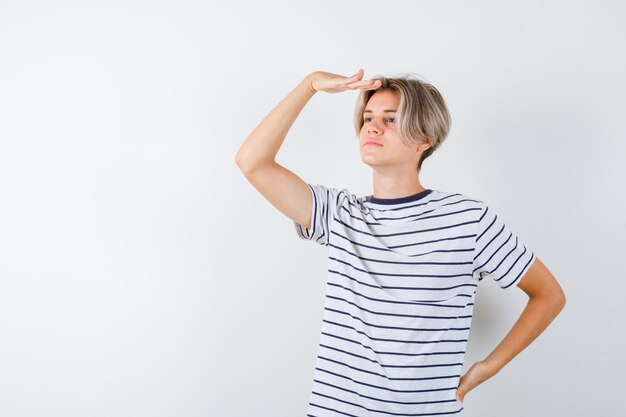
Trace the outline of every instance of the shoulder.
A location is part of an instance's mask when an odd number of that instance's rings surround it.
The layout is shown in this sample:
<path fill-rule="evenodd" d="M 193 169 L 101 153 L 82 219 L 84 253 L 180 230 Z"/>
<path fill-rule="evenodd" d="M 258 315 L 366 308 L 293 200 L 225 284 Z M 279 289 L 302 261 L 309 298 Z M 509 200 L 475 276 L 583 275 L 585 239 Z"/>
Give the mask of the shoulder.
<path fill-rule="evenodd" d="M 474 196 L 464 193 L 459 192 L 442 190 L 438 190 L 434 189 L 431 194 L 431 200 L 440 201 L 448 203 L 452 203 L 459 204 L 461 203 L 465 206 L 470 206 L 483 208 L 485 204 L 483 200 Z"/>
<path fill-rule="evenodd" d="M 341 207 L 348 202 L 357 200 L 357 197 L 346 188 L 316 183 L 308 183 L 314 194 L 320 198 L 318 199 L 326 205 L 333 207 Z"/>

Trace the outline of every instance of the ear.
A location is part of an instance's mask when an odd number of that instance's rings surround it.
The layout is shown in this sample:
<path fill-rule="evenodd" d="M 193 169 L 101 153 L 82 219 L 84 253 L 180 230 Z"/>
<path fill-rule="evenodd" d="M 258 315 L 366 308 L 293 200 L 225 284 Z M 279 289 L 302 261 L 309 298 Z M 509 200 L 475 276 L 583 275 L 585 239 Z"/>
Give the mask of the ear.
<path fill-rule="evenodd" d="M 416 152 L 419 153 L 423 152 L 427 149 L 431 147 L 431 144 L 427 142 L 426 142 L 419 144 L 416 148 Z"/>

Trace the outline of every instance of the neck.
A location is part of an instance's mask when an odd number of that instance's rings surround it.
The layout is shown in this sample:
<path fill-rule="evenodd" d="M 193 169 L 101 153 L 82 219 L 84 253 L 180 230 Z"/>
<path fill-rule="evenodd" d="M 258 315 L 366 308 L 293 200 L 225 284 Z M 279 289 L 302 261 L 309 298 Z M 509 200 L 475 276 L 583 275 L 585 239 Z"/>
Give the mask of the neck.
<path fill-rule="evenodd" d="M 400 198 L 416 194 L 425 190 L 426 188 L 422 186 L 417 175 L 404 175 L 400 176 L 379 174 L 375 172 L 373 180 L 373 196 L 376 198 L 389 199 L 396 198 Z"/>

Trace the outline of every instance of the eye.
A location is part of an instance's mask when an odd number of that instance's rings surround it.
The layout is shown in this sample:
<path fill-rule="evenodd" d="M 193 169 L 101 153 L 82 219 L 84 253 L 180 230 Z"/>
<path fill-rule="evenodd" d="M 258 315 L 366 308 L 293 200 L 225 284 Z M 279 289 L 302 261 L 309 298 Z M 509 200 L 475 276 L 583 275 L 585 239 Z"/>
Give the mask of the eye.
<path fill-rule="evenodd" d="M 396 119 L 397 118 L 389 118 L 386 120 L 391 120 L 394 124 L 396 120 Z M 366 122 L 370 119 L 372 118 L 367 117 L 365 118 L 364 119 L 365 123 Z"/>

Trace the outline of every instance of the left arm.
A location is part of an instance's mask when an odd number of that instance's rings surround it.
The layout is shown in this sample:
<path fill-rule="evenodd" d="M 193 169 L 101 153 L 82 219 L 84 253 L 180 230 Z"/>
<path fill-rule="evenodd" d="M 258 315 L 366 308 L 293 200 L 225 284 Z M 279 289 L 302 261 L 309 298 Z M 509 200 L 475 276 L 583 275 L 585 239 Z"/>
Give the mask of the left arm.
<path fill-rule="evenodd" d="M 476 363 L 461 377 L 457 391 L 457 398 L 462 401 L 464 396 L 467 392 L 494 375 L 539 336 L 562 310 L 566 303 L 566 298 L 563 290 L 555 278 L 538 257 L 517 285 L 522 290 L 529 296 L 527 305 L 509 332 L 495 349 L 483 360 Z"/>
<path fill-rule="evenodd" d="M 518 285 L 529 297 L 527 304 L 510 331 L 496 348 L 483 360 L 492 366 L 491 367 L 495 374 L 540 335 L 563 309 L 566 303 L 566 298 L 563 290 L 549 270 L 537 257 Z"/>

